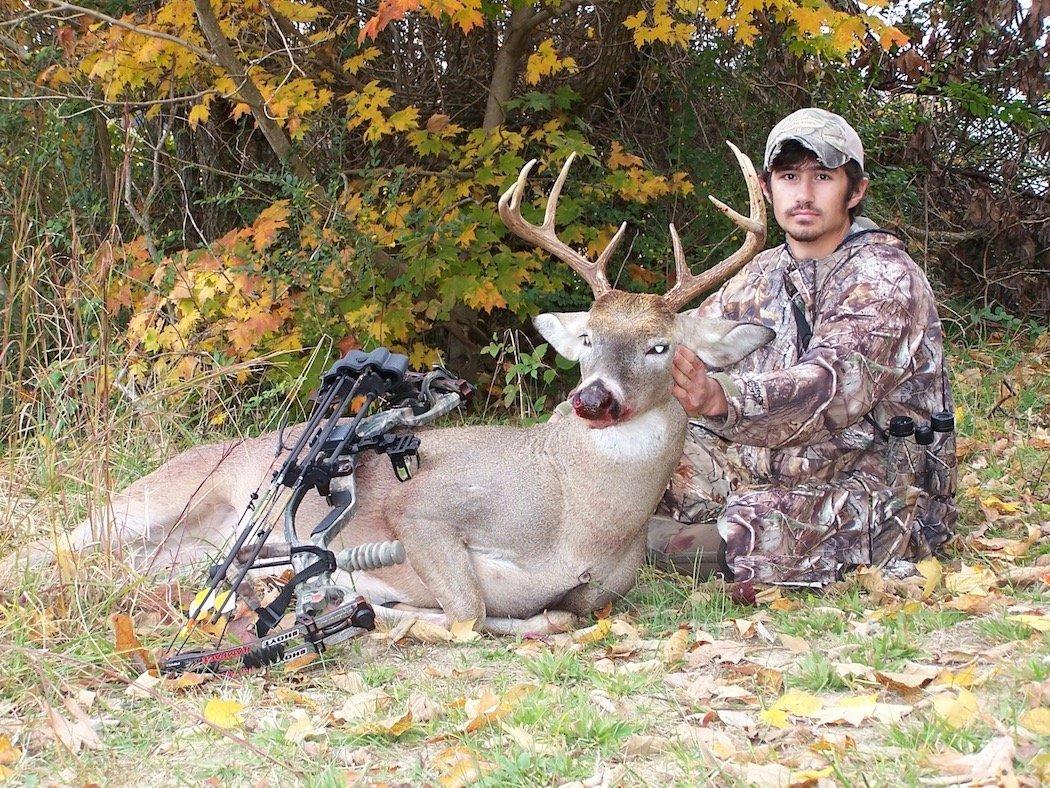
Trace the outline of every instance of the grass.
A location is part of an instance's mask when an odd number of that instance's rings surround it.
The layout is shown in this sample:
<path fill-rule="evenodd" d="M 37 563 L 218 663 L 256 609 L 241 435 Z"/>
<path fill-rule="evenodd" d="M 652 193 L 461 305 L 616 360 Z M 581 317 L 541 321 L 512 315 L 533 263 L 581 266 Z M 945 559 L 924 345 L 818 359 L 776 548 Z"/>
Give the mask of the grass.
<path fill-rule="evenodd" d="M 177 625 L 150 608 L 150 594 L 161 581 L 130 574 L 117 563 L 99 555 L 71 574 L 28 573 L 0 592 L 0 733 L 22 752 L 14 765 L 16 783 L 113 783 L 141 774 L 157 775 L 158 784 L 198 783 L 344 785 L 348 772 L 370 781 L 429 785 L 448 775 L 440 766 L 442 753 L 461 751 L 484 765 L 483 785 L 529 786 L 590 778 L 603 769 L 623 767 L 622 785 L 746 785 L 747 763 L 780 764 L 794 770 L 825 765 L 839 784 L 914 784 L 932 774 L 922 755 L 949 748 L 973 753 L 996 734 L 996 726 L 978 719 L 954 729 L 936 717 L 927 686 L 908 696 L 864 676 L 840 677 L 836 665 L 852 661 L 873 670 L 906 671 L 911 661 L 958 671 L 971 661 L 984 682 L 971 688 L 983 714 L 1035 747 L 1050 748 L 1047 737 L 1032 738 L 1017 725 L 1035 685 L 1050 680 L 1049 639 L 1008 618 L 1007 605 L 1050 608 L 1050 594 L 1041 586 L 999 588 L 1006 599 L 989 613 L 973 615 L 945 607 L 950 597 L 940 588 L 931 600 L 905 608 L 902 600 L 875 600 L 856 584 L 840 583 L 825 593 L 785 592 L 795 609 L 747 608 L 732 602 L 721 585 L 645 569 L 631 593 L 615 605 L 613 615 L 630 619 L 641 637 L 637 653 L 615 659 L 615 673 L 596 668 L 618 638 L 580 645 L 567 636 L 534 643 L 489 637 L 469 644 L 430 645 L 362 637 L 330 651 L 322 665 L 295 674 L 277 670 L 140 699 L 125 693 L 137 670 L 115 652 L 109 616 L 129 613 L 147 647 L 161 647 Z M 959 350 L 956 368 L 976 368 L 981 375 L 956 382 L 962 437 L 973 443 L 960 470 L 964 531 L 986 526 L 987 537 L 1021 538 L 1028 524 L 1050 520 L 1050 471 L 1043 473 L 1048 450 L 1031 439 L 1050 405 L 1050 377 L 1030 374 L 1016 399 L 992 414 L 1001 380 L 1021 363 L 1035 364 L 1032 350 L 1005 344 Z M 158 413 L 163 446 L 134 411 L 120 405 L 106 416 L 105 464 L 98 463 L 99 448 L 56 421 L 42 424 L 37 438 L 8 444 L 0 473 L 0 552 L 76 521 L 99 491 L 149 471 L 193 434 L 212 430 L 205 420 L 179 419 L 177 411 Z M 829 703 L 874 692 L 880 702 L 913 706 L 901 723 L 824 727 L 796 717 L 784 732 L 758 720 L 753 734 L 719 718 L 718 712 L 745 711 L 755 719 L 785 690 L 802 690 Z M 358 733 L 328 716 L 346 700 L 329 675 L 357 671 L 366 687 L 383 689 L 391 698 L 380 718 L 401 715 L 414 694 L 423 694 L 441 714 L 397 736 Z M 682 625 L 743 646 L 743 662 L 721 661 L 662 664 L 661 645 Z M 72 719 L 68 704 L 76 701 L 104 745 L 73 754 L 53 742 L 46 712 L 49 707 Z M 521 683 L 533 688 L 495 720 L 469 731 L 469 705 L 487 691 L 499 697 Z M 217 696 L 245 703 L 244 725 L 226 735 L 199 723 L 206 703 Z M 1001 558 L 960 544 L 943 564 L 947 573 L 961 561 L 1003 571 Z M 687 688 L 701 676 L 717 687 L 740 687 L 755 700 L 689 695 Z M 287 740 L 294 713 L 304 709 L 323 731 L 305 744 Z M 1022 509 L 987 525 L 978 499 L 994 495 Z M 768 634 L 741 639 L 731 620 L 755 617 L 760 612 Z M 842 732 L 864 746 L 822 749 L 814 744 Z M 811 650 L 798 654 L 782 647 L 779 634 L 801 638 Z M 1050 552 L 1046 539 L 1016 562 L 1025 566 Z M 52 396 L 74 398 L 77 378 L 69 378 Z M 783 690 L 771 689 L 768 671 L 782 675 Z M 992 662 L 983 655 L 1005 648 Z"/>

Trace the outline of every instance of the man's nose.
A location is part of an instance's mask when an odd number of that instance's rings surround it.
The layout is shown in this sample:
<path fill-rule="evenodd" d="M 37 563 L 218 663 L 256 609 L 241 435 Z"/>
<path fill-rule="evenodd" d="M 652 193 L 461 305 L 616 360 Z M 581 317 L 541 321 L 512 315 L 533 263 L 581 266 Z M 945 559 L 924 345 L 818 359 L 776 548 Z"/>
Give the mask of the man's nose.
<path fill-rule="evenodd" d="M 812 180 L 806 177 L 800 177 L 798 183 L 796 196 L 799 201 L 803 203 L 808 203 L 812 202 L 814 193 L 813 184 Z"/>

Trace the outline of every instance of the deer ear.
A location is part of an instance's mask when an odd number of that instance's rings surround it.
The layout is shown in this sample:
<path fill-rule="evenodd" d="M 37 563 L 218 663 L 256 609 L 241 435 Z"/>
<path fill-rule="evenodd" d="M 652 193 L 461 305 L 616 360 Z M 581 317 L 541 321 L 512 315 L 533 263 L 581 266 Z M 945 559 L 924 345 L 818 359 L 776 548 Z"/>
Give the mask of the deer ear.
<path fill-rule="evenodd" d="M 574 312 L 572 313 L 544 313 L 537 316 L 533 319 L 534 325 L 539 332 L 561 356 L 572 361 L 577 361 L 584 346 L 581 336 L 585 331 L 589 312 Z"/>
<path fill-rule="evenodd" d="M 678 314 L 677 319 L 679 342 L 693 350 L 707 367 L 723 369 L 741 360 L 773 339 L 776 333 L 766 326 L 715 319 L 700 319 L 684 314 Z"/>

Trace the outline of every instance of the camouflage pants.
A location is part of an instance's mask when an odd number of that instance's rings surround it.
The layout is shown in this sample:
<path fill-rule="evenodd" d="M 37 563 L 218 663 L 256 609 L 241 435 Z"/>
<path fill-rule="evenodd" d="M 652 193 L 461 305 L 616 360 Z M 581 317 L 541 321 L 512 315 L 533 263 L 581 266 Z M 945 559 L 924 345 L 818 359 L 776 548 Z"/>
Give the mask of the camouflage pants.
<path fill-rule="evenodd" d="M 656 557 L 681 568 L 697 561 L 698 550 L 710 546 L 713 526 L 725 544 L 725 560 L 736 581 L 821 586 L 836 580 L 843 570 L 860 565 L 883 565 L 897 557 L 915 561 L 931 553 L 918 522 L 926 507 L 928 494 L 912 486 L 891 490 L 869 476 L 856 471 L 823 483 L 802 483 L 790 487 L 758 482 L 742 463 L 737 447 L 700 429 L 692 427 L 683 458 L 650 525 L 649 548 Z"/>

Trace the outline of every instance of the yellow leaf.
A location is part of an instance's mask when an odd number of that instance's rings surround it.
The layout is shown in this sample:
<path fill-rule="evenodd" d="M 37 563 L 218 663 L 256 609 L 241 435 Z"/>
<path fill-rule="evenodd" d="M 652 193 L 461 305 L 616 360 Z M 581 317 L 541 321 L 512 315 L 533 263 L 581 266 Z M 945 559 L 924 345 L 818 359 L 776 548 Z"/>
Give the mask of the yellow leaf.
<path fill-rule="evenodd" d="M 239 715 L 245 707 L 239 702 L 234 700 L 221 698 L 212 698 L 206 703 L 203 714 L 205 719 L 211 724 L 224 729 L 229 729 L 240 727 L 242 723 Z"/>
<path fill-rule="evenodd" d="M 610 633 L 612 626 L 611 619 L 601 619 L 593 626 L 578 630 L 571 635 L 574 642 L 582 644 L 594 643 L 603 639 Z"/>
<path fill-rule="evenodd" d="M 572 57 L 560 59 L 555 49 L 553 40 L 547 39 L 540 44 L 534 53 L 530 54 L 526 66 L 526 83 L 533 86 L 538 83 L 542 77 L 556 74 L 562 71 L 574 71 L 576 67 L 576 61 Z"/>
<path fill-rule="evenodd" d="M 942 578 L 943 572 L 940 562 L 935 558 L 931 557 L 918 562 L 916 566 L 917 569 L 924 579 L 924 585 L 922 591 L 922 598 L 927 600 L 931 596 L 941 582 Z"/>
<path fill-rule="evenodd" d="M 980 499 L 981 506 L 997 512 L 1000 514 L 1014 514 L 1021 511 L 1021 505 L 1015 502 L 1005 502 L 996 496 L 985 497 Z"/>
<path fill-rule="evenodd" d="M 314 719 L 305 711 L 301 709 L 297 709 L 292 713 L 293 721 L 285 731 L 285 739 L 290 742 L 295 743 L 301 743 L 309 739 L 322 737 L 325 733 L 323 727 L 318 727 Z"/>
<path fill-rule="evenodd" d="M 486 774 L 494 770 L 496 766 L 483 760 L 476 754 L 462 746 L 448 747 L 436 754 L 430 763 L 431 768 L 435 770 L 439 776 L 438 783 L 443 788 L 462 788 L 479 780 Z"/>
<path fill-rule="evenodd" d="M 466 700 L 464 709 L 468 716 L 467 722 L 462 726 L 462 730 L 469 733 L 477 730 L 499 720 L 511 712 L 523 696 L 535 690 L 534 686 L 526 684 L 519 684 L 513 686 L 500 697 L 489 690 L 485 690 L 480 696 Z"/>
<path fill-rule="evenodd" d="M 681 661 L 685 654 L 689 644 L 690 636 L 689 630 L 684 628 L 680 628 L 661 645 L 661 656 L 664 663 L 670 665 Z"/>
<path fill-rule="evenodd" d="M 788 715 L 811 717 L 817 715 L 824 706 L 823 699 L 794 688 L 783 695 L 768 709 L 761 712 L 760 717 L 769 724 L 783 728 L 788 726 Z"/>
<path fill-rule="evenodd" d="M 195 130 L 199 123 L 208 121 L 210 113 L 209 107 L 203 102 L 193 106 L 189 111 L 188 121 L 190 128 Z"/>
<path fill-rule="evenodd" d="M 480 639 L 480 635 L 474 628 L 475 622 L 474 618 L 466 621 L 456 622 L 452 624 L 449 630 L 456 642 L 470 642 Z"/>
<path fill-rule="evenodd" d="M 1027 614 L 1007 616 L 1007 620 L 1023 624 L 1039 632 L 1050 632 L 1050 617 L 1041 615 Z"/>
<path fill-rule="evenodd" d="M 21 756 L 21 750 L 13 746 L 8 736 L 4 735 L 0 735 L 0 766 L 9 766 L 17 762 Z"/>
<path fill-rule="evenodd" d="M 977 596 L 986 595 L 992 586 L 996 585 L 997 579 L 993 573 L 987 568 L 975 568 L 963 563 L 959 571 L 950 573 L 945 578 L 945 587 L 954 594 L 969 594 Z"/>
<path fill-rule="evenodd" d="M 1020 716 L 1018 720 L 1020 724 L 1029 730 L 1039 735 L 1046 736 L 1050 736 L 1050 708 L 1044 707 L 1030 709 Z"/>
<path fill-rule="evenodd" d="M 396 738 L 412 728 L 413 722 L 412 712 L 408 711 L 400 717 L 395 716 L 382 720 L 363 723 L 349 729 L 353 733 L 359 735 L 383 735 Z"/>
<path fill-rule="evenodd" d="M 487 280 L 472 291 L 464 294 L 463 298 L 465 303 L 470 307 L 482 309 L 487 312 L 491 312 L 495 308 L 502 308 L 507 306 L 507 303 L 503 296 L 491 281 Z"/>
<path fill-rule="evenodd" d="M 962 728 L 968 725 L 978 714 L 978 707 L 976 697 L 966 689 L 960 688 L 956 696 L 949 692 L 939 694 L 933 697 L 932 701 L 935 713 L 947 725 L 953 728 Z"/>

